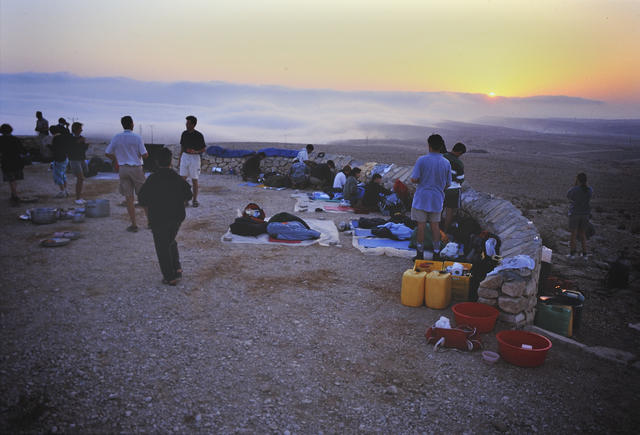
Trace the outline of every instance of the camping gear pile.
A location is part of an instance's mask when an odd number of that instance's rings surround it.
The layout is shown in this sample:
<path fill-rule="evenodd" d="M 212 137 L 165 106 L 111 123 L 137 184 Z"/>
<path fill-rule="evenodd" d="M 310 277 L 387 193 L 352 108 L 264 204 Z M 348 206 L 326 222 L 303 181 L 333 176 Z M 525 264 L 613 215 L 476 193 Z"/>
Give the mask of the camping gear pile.
<path fill-rule="evenodd" d="M 286 212 L 277 213 L 268 220 L 265 220 L 266 216 L 264 210 L 254 203 L 250 203 L 244 209 L 241 216 L 235 219 L 230 226 L 230 230 L 232 234 L 244 236 L 256 236 L 267 233 L 272 241 L 298 241 L 318 239 L 321 235 L 320 232 L 311 229 L 307 223 L 302 219 Z"/>

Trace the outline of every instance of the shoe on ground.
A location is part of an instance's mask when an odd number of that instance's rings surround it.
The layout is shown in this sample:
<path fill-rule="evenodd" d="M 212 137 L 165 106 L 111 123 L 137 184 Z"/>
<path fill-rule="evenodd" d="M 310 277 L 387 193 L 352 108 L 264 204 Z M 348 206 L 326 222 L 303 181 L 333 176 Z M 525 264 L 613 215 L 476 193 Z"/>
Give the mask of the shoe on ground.
<path fill-rule="evenodd" d="M 172 286 L 176 286 L 177 284 L 177 279 L 167 280 L 168 279 L 163 279 L 162 282 L 163 284 Z"/>
<path fill-rule="evenodd" d="M 86 201 L 83 199 L 77 199 L 76 201 L 75 199 L 75 204 L 79 205 L 83 205 L 86 204 Z"/>
<path fill-rule="evenodd" d="M 575 259 L 576 257 L 575 253 L 569 253 L 571 254 L 567 254 L 566 257 L 571 260 Z"/>
<path fill-rule="evenodd" d="M 65 196 L 65 192 L 63 191 L 58 192 L 55 196 L 55 198 L 64 198 Z"/>
<path fill-rule="evenodd" d="M 199 202 L 197 200 L 193 200 L 192 203 L 192 207 L 194 207 L 194 208 L 199 206 Z"/>
<path fill-rule="evenodd" d="M 138 227 L 136 225 L 132 225 L 128 227 L 127 226 L 126 231 L 134 233 L 138 232 Z"/>

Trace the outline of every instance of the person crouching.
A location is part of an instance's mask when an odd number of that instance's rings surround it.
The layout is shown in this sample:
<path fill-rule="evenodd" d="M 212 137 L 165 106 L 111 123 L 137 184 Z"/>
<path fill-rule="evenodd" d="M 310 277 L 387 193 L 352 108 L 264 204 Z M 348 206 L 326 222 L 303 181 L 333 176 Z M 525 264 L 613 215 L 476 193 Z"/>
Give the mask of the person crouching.
<path fill-rule="evenodd" d="M 164 147 L 157 154 L 158 170 L 147 178 L 138 195 L 139 203 L 143 206 L 148 208 L 148 217 L 161 270 L 164 284 L 176 285 L 178 279 L 182 277 L 182 272 L 177 244 L 175 239 L 181 224 L 185 218 L 185 205 L 192 197 L 191 186 L 171 168 L 172 152 Z"/>

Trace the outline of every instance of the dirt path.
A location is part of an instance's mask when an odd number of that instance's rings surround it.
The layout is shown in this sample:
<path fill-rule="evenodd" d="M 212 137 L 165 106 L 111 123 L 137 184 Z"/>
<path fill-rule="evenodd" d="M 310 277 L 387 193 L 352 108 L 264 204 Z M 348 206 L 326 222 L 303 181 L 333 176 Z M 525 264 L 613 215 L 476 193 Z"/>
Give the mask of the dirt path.
<path fill-rule="evenodd" d="M 275 192 L 239 186 L 237 177 L 203 176 L 200 209 L 191 209 L 178 237 L 185 277 L 177 287 L 162 286 L 150 232 L 126 233 L 126 210 L 118 205 L 117 182 L 88 180 L 86 197 L 111 199 L 112 216 L 75 225 L 64 221 L 41 227 L 16 220 L 19 209 L 1 207 L 0 264 L 2 268 L 0 426 L 2 432 L 234 432 L 248 433 L 371 432 L 397 433 L 578 432 L 631 432 L 637 430 L 640 387 L 638 371 L 607 364 L 595 358 L 554 346 L 542 368 L 522 369 L 503 362 L 488 367 L 479 354 L 450 351 L 433 353 L 422 334 L 441 315 L 452 317 L 450 310 L 438 311 L 404 307 L 399 303 L 400 277 L 409 264 L 404 259 L 362 256 L 342 234 L 342 247 L 294 247 L 222 244 L 220 238 L 238 209 L 250 201 L 263 205 L 268 214 L 294 209 L 290 191 Z M 39 205 L 70 207 L 73 201 L 52 199 L 55 190 L 44 164 L 27 168 L 21 192 L 44 195 Z M 53 232 L 66 229 L 80 230 L 85 236 L 64 248 L 40 249 L 38 240 Z M 489 349 L 497 350 L 494 334 L 483 337 Z M 327 214 L 323 217 L 339 222 L 349 215 Z"/>

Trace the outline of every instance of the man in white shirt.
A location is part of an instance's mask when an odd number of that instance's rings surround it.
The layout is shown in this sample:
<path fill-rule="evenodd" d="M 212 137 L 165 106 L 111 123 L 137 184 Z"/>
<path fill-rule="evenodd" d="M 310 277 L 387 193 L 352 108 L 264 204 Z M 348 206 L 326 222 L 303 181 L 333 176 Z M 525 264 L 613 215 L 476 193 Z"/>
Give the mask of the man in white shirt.
<path fill-rule="evenodd" d="M 114 136 L 105 151 L 106 156 L 112 160 L 114 168 L 119 174 L 120 183 L 119 187 L 119 191 L 125 198 L 128 213 L 132 224 L 126 230 L 130 232 L 138 232 L 136 221 L 134 199 L 134 191 L 137 195 L 145 181 L 145 177 L 143 169 L 143 158 L 149 157 L 141 137 L 133 132 L 134 123 L 131 116 L 125 116 L 121 118 L 121 123 L 124 131 Z"/>
<path fill-rule="evenodd" d="M 338 172 L 335 177 L 333 183 L 333 192 L 342 192 L 348 176 L 351 171 L 351 166 L 347 165 L 343 167 L 342 171 Z"/>
<path fill-rule="evenodd" d="M 306 163 L 309 159 L 309 153 L 313 152 L 314 148 L 313 145 L 309 144 L 304 148 L 302 149 L 298 152 L 296 159 L 300 162 Z"/>

